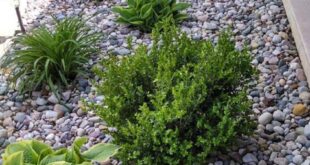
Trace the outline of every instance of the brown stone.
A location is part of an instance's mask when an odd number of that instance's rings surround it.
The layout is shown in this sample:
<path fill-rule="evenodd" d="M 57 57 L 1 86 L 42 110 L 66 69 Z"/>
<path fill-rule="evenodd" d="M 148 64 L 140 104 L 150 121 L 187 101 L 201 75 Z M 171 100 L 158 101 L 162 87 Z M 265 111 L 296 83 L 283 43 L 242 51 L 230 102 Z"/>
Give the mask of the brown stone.
<path fill-rule="evenodd" d="M 295 106 L 294 104 L 293 113 L 293 114 L 297 116 L 301 116 L 305 115 L 309 111 L 305 105 L 301 104 L 296 104 Z"/>
<path fill-rule="evenodd" d="M 290 87 L 292 89 L 297 89 L 299 87 L 297 83 L 293 83 L 295 84 L 291 84 Z"/>
<path fill-rule="evenodd" d="M 306 78 L 303 70 L 301 69 L 297 69 L 296 72 L 296 76 L 299 81 L 306 81 Z"/>

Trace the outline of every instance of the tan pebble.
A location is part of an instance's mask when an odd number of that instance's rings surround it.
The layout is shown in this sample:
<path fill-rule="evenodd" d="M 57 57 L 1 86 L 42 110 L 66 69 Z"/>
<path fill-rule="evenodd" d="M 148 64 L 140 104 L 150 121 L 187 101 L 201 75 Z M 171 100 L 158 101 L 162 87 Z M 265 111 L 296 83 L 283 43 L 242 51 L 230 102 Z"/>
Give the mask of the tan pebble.
<path fill-rule="evenodd" d="M 284 79 L 280 79 L 279 82 L 280 85 L 283 86 L 285 85 L 286 81 Z"/>
<path fill-rule="evenodd" d="M 301 116 L 305 115 L 309 111 L 305 105 L 301 104 L 296 104 L 295 106 L 294 104 L 293 113 L 295 116 Z"/>

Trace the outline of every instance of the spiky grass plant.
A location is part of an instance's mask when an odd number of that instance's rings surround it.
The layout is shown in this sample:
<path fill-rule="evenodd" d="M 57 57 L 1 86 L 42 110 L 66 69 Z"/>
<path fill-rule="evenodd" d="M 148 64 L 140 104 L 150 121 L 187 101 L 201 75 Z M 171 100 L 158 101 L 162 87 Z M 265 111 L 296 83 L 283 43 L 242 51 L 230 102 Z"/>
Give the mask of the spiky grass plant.
<path fill-rule="evenodd" d="M 12 68 L 11 81 L 15 83 L 19 81 L 18 89 L 23 93 L 34 90 L 47 85 L 54 93 L 61 87 L 66 86 L 78 75 L 82 75 L 86 72 L 83 66 L 87 63 L 90 56 L 98 51 L 97 44 L 100 38 L 99 34 L 91 31 L 89 27 L 86 26 L 85 21 L 80 18 L 74 17 L 70 18 L 66 18 L 62 20 L 56 20 L 56 22 L 54 30 L 50 30 L 46 27 L 42 27 L 35 30 L 28 34 L 20 36 L 16 39 L 15 43 L 21 46 L 21 49 L 17 49 L 10 55 L 3 58 L 1 66 L 7 68 Z"/>

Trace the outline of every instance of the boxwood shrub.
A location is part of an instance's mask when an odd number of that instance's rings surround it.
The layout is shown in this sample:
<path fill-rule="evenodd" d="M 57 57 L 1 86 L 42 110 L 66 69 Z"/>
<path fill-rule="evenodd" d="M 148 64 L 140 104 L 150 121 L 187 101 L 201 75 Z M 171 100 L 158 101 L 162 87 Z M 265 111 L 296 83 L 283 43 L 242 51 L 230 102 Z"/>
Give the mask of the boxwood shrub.
<path fill-rule="evenodd" d="M 150 50 L 143 44 L 136 50 L 134 55 L 120 59 L 113 57 L 103 61 L 101 66 L 94 70 L 102 80 L 97 86 L 98 91 L 105 95 L 104 105 L 92 105 L 91 109 L 96 109 L 97 113 L 111 126 L 115 126 L 117 130 L 113 135 L 117 144 L 121 146 L 117 157 L 122 160 L 124 164 L 204 164 L 207 160 L 209 154 L 219 149 L 223 149 L 233 142 L 238 136 L 250 134 L 253 130 L 254 123 L 250 120 L 251 109 L 249 101 L 246 96 L 247 85 L 257 71 L 250 65 L 251 57 L 246 49 L 239 51 L 235 50 L 234 44 L 230 39 L 230 34 L 226 32 L 220 33 L 216 46 L 209 41 L 194 41 L 174 26 L 168 26 L 167 21 L 163 27 L 157 27 L 152 33 L 153 44 Z"/>

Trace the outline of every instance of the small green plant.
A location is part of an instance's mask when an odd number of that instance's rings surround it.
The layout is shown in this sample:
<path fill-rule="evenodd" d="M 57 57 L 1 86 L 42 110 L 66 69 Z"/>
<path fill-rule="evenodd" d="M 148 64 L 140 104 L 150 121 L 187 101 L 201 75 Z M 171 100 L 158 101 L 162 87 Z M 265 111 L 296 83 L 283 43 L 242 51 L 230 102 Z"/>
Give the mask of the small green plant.
<path fill-rule="evenodd" d="M 65 148 L 54 151 L 51 147 L 39 141 L 35 140 L 25 140 L 14 143 L 7 146 L 3 155 L 2 154 L 3 160 L 3 165 L 92 165 L 91 161 L 97 161 L 101 162 L 107 160 L 117 152 L 118 148 L 116 145 L 110 144 L 105 144 L 103 143 L 95 145 L 88 150 L 81 153 L 80 149 L 83 144 L 87 141 L 87 138 L 79 138 L 74 141 L 72 148 L 69 149 Z"/>
<path fill-rule="evenodd" d="M 143 31 L 150 32 L 156 23 L 161 21 L 166 18 L 170 17 L 174 18 L 175 22 L 177 23 L 187 18 L 186 14 L 179 12 L 190 6 L 186 3 L 176 3 L 176 0 L 127 0 L 128 7 L 115 6 L 112 10 L 120 15 L 117 20 L 118 22 L 131 25 L 137 27 Z"/>
<path fill-rule="evenodd" d="M 11 81 L 16 82 L 21 82 L 18 87 L 22 93 L 40 88 L 44 85 L 48 85 L 54 92 L 57 88 L 68 84 L 78 75 L 82 75 L 86 72 L 83 67 L 88 61 L 90 56 L 98 51 L 97 44 L 100 38 L 98 33 L 93 32 L 85 25 L 85 21 L 81 20 L 81 18 L 65 18 L 64 20 L 56 21 L 55 29 L 54 31 L 50 30 L 45 26 L 35 30 L 31 33 L 18 37 L 15 42 L 23 48 L 13 51 L 13 54 L 6 56 L 2 59 L 1 67 L 12 69 Z"/>
<path fill-rule="evenodd" d="M 222 33 L 215 46 L 209 41 L 194 41 L 174 26 L 169 26 L 171 22 L 167 21 L 153 31 L 153 44 L 150 50 L 143 44 L 136 50 L 135 55 L 120 59 L 113 57 L 102 62 L 104 69 L 96 68 L 95 73 L 103 79 L 97 86 L 98 92 L 105 95 L 104 105 L 90 105 L 89 109 L 95 109 L 100 116 L 112 126 L 116 127 L 118 131 L 113 134 L 114 142 L 122 147 L 116 156 L 126 164 L 205 164 L 209 154 L 219 149 L 226 148 L 237 136 L 251 134 L 256 125 L 250 120 L 251 104 L 246 96 L 247 84 L 257 71 L 250 64 L 251 58 L 247 50 L 239 51 L 235 50 L 234 43 L 230 41 L 230 33 Z"/>

